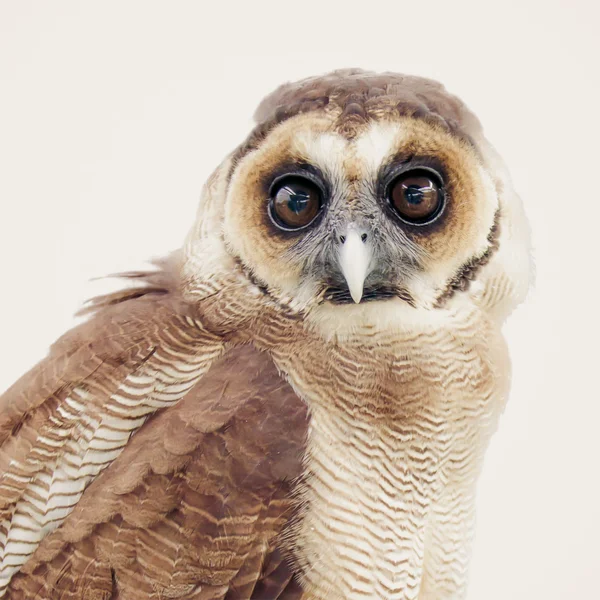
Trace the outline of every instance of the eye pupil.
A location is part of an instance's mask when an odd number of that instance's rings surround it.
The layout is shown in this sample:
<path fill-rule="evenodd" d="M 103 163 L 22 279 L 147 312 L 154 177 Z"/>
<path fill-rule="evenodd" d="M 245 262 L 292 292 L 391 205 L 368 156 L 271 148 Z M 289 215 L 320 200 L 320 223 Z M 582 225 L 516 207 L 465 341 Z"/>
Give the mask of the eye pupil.
<path fill-rule="evenodd" d="M 406 200 L 409 204 L 416 205 L 420 204 L 423 200 L 424 193 L 422 188 L 414 184 L 407 187 L 405 191 L 405 196 Z"/>
<path fill-rule="evenodd" d="M 319 213 L 322 203 L 322 194 L 320 188 L 310 180 L 300 176 L 291 176 L 285 178 L 277 185 L 272 193 L 272 200 L 270 206 L 271 218 L 280 228 L 289 230 L 302 229 L 311 223 Z"/>
<path fill-rule="evenodd" d="M 403 173 L 393 180 L 389 188 L 388 196 L 391 205 L 403 220 L 415 224 L 425 224 L 431 222 L 441 211 L 443 204 L 444 196 L 441 177 L 434 173 L 424 169 L 418 169 Z"/>
<path fill-rule="evenodd" d="M 310 200 L 310 195 L 300 192 L 295 193 L 287 188 L 284 192 L 289 194 L 288 204 L 288 208 L 293 212 L 297 214 L 301 214 L 308 207 Z"/>

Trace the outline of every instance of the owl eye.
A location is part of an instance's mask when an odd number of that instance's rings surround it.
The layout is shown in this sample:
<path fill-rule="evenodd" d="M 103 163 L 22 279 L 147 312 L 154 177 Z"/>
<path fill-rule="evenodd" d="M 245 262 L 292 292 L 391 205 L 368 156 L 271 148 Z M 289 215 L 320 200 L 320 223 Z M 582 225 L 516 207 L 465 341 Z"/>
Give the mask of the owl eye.
<path fill-rule="evenodd" d="M 423 225 L 431 222 L 440 214 L 444 201 L 444 194 L 441 177 L 433 171 L 417 169 L 403 173 L 392 181 L 388 189 L 388 198 L 391 205 L 402 219 L 413 224 Z"/>
<path fill-rule="evenodd" d="M 290 230 L 297 230 L 308 226 L 316 217 L 320 211 L 322 204 L 322 193 L 319 187 L 309 179 L 298 176 L 288 176 L 277 183 L 271 194 L 270 212 L 272 218 L 276 225 L 283 229 Z"/>

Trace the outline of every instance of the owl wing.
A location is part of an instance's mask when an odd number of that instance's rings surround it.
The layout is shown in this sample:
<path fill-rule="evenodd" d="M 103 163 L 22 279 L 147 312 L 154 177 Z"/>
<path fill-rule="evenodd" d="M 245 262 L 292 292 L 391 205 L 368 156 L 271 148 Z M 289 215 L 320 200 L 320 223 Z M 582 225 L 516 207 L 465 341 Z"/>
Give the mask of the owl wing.
<path fill-rule="evenodd" d="M 105 300 L 93 318 L 57 341 L 48 357 L 0 397 L 0 596 L 18 599 L 201 598 L 296 598 L 301 593 L 278 546 L 279 534 L 294 512 L 292 494 L 295 479 L 300 475 L 308 418 L 305 405 L 281 378 L 269 357 L 248 345 L 227 350 L 223 340 L 203 327 L 200 319 L 187 315 L 168 287 L 149 285 Z"/>

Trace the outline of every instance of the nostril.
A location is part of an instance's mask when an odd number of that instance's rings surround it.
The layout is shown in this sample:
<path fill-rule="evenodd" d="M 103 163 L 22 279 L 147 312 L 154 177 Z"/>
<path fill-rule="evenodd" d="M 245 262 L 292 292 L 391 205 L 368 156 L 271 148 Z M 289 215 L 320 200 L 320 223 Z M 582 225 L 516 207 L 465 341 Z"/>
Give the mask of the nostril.
<path fill-rule="evenodd" d="M 344 244 L 346 240 L 346 236 L 342 235 L 341 236 L 340 234 L 339 239 L 342 244 Z"/>
<path fill-rule="evenodd" d="M 361 239 L 363 243 L 366 242 L 366 241 L 368 237 L 367 233 L 363 233 L 361 236 Z"/>

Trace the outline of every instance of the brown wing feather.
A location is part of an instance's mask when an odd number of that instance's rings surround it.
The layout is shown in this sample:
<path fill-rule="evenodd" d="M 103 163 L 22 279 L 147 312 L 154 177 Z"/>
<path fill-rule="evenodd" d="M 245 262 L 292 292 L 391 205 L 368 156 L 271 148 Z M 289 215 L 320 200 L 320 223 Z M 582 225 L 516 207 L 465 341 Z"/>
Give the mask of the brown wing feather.
<path fill-rule="evenodd" d="M 0 397 L 0 598 L 147 598 L 186 597 L 245 598 L 274 548 L 275 538 L 290 511 L 290 480 L 298 474 L 306 424 L 306 409 L 279 377 L 269 358 L 249 348 L 236 349 L 205 378 L 205 374 L 225 350 L 224 340 L 204 327 L 201 317 L 187 307 L 178 294 L 176 278 L 164 263 L 160 272 L 144 277 L 145 286 L 105 298 L 92 304 L 93 318 L 61 338 L 52 348 L 49 356 Z"/>
<path fill-rule="evenodd" d="M 292 489 L 301 472 L 307 425 L 307 409 L 289 386 L 281 379 L 269 357 L 246 345 L 228 353 L 179 404 L 154 416 L 131 440 L 121 455 L 90 485 L 74 510 L 59 529 L 47 537 L 11 584 L 11 598 L 85 599 L 106 598 L 225 598 L 232 600 L 267 598 L 297 598 L 299 590 L 277 545 L 279 534 L 293 512 Z"/>

